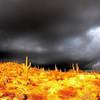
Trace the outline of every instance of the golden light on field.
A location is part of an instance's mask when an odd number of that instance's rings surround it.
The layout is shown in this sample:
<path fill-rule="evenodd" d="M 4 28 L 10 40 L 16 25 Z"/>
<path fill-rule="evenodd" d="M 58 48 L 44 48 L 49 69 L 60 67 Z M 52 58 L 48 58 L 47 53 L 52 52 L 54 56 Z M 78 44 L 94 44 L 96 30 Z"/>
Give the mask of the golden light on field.
<path fill-rule="evenodd" d="M 20 64 L 13 62 L 0 63 L 0 100 L 100 100 L 100 73 L 90 72 L 91 73 L 87 72 L 80 71 L 78 65 L 76 65 L 76 69 L 73 64 L 72 66 L 72 70 L 68 71 L 69 72 L 64 72 L 57 70 L 57 68 L 54 70 L 48 70 L 48 71 L 43 68 L 40 69 L 35 67 L 31 67 L 31 62 L 28 66 L 28 61 L 27 59 L 25 64 Z"/>

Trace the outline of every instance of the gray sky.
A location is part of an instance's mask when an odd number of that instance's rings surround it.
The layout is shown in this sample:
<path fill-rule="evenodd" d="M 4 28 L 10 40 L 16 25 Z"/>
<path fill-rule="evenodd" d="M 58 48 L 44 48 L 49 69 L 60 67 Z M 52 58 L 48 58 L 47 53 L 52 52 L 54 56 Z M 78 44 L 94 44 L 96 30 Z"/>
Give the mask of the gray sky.
<path fill-rule="evenodd" d="M 100 41 L 100 1 L 98 0 L 45 0 L 0 0 L 0 51 L 7 52 L 13 52 L 16 59 L 17 55 L 17 52 L 20 56 L 20 53 L 24 53 L 24 57 L 27 53 L 33 63 L 41 63 L 46 64 L 44 63 L 60 62 L 64 62 L 68 60 L 75 61 L 86 61 L 99 60 L 100 58 L 100 45 L 99 47 Z"/>

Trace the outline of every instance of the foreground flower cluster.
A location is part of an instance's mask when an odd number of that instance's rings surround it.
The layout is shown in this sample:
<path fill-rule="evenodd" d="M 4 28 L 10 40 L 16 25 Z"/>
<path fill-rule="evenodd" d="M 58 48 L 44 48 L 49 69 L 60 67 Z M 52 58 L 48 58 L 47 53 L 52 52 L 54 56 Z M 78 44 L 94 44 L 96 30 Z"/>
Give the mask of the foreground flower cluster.
<path fill-rule="evenodd" d="M 33 68 L 29 66 L 24 64 L 20 64 L 12 62 L 8 62 L 4 63 L 0 63 L 0 100 L 100 100 L 100 73 L 90 72 L 92 73 L 84 72 L 77 70 L 77 71 L 73 69 L 73 70 L 66 72 L 62 72 L 56 69 L 57 70 L 49 70 L 47 71 L 42 68 L 41 69 L 33 67 Z"/>

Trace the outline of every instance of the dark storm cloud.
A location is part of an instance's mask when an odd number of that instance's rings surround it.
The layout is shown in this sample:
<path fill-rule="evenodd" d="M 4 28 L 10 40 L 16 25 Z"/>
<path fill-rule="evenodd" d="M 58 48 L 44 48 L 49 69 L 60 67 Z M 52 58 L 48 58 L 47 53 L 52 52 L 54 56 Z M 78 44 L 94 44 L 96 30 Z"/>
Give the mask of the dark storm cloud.
<path fill-rule="evenodd" d="M 99 45 L 100 41 L 99 42 L 100 36 L 96 34 L 99 34 L 100 28 L 99 30 L 100 24 L 100 20 L 99 22 L 100 16 L 100 1 L 98 0 L 53 0 L 55 1 L 50 0 L 46 1 L 46 0 L 1 0 L 0 3 L 0 29 L 1 29 L 0 33 L 0 37 L 1 41 L 0 40 L 1 50 L 3 51 L 7 51 L 20 52 L 20 51 L 25 52 L 29 52 L 33 53 L 28 55 L 31 56 L 33 62 L 42 63 L 51 62 L 55 61 L 55 62 L 59 61 L 73 60 L 84 61 L 86 60 L 91 61 L 95 59 L 100 58 L 99 55 L 100 49 Z M 34 58 L 35 55 L 35 60 Z"/>
<path fill-rule="evenodd" d="M 1 0 L 0 3 L 1 11 L 0 9 L 1 21 L 0 19 L 1 23 L 1 26 L 8 27 L 12 28 L 12 27 L 16 28 L 17 26 L 17 29 L 21 27 L 21 28 L 23 27 L 32 28 L 33 30 L 34 26 L 36 28 L 40 28 L 44 26 L 50 22 L 55 21 L 53 20 L 60 18 L 58 17 L 62 16 L 63 10 L 62 11 L 63 7 L 64 1 L 60 2 L 60 0 L 56 0 L 52 2 L 53 1 L 48 1 L 48 2 L 44 0 L 40 1 L 42 0 L 29 0 L 31 1 L 25 0 L 27 1 L 23 0 L 20 1 L 16 0 L 13 1 L 11 0 L 6 1 L 8 0 Z"/>

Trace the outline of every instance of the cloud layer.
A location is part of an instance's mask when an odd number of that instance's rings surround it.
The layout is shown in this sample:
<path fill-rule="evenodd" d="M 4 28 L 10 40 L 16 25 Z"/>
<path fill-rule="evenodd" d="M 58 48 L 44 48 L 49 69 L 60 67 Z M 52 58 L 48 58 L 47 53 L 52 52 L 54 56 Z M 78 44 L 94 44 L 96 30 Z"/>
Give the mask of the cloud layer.
<path fill-rule="evenodd" d="M 68 60 L 75 61 L 93 61 L 99 59 L 100 59 L 99 52 L 100 54 L 100 45 L 99 47 L 100 39 L 100 1 L 98 0 L 57 0 L 53 1 L 49 0 L 48 1 L 42 0 L 12 0 L 1 0 L 0 3 L 0 43 L 1 51 L 8 51 L 15 52 L 16 55 L 18 51 L 19 52 L 24 52 L 25 54 L 29 53 L 29 55 L 33 62 L 40 63 L 41 63 L 64 62 Z"/>

